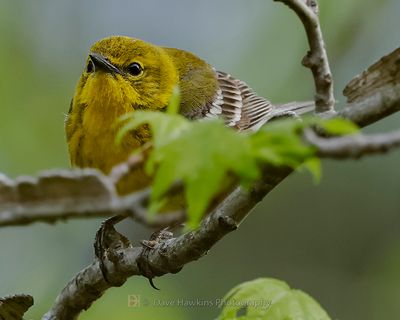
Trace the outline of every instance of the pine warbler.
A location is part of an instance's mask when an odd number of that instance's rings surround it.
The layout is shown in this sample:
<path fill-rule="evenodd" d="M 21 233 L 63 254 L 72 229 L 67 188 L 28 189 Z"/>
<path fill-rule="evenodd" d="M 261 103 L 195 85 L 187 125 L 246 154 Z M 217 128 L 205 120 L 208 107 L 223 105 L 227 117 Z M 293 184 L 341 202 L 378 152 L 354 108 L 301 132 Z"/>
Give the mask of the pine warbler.
<path fill-rule="evenodd" d="M 194 120 L 206 117 L 212 118 L 219 117 L 228 125 L 241 131 L 248 130 L 256 130 L 270 119 L 289 113 L 299 114 L 310 110 L 310 103 L 294 103 L 278 106 L 259 96 L 243 82 L 226 73 L 216 70 L 204 61 L 189 52 L 177 49 L 161 47 L 136 39 L 120 36 L 114 36 L 100 40 L 92 46 L 83 72 L 78 83 L 66 120 L 65 126 L 71 163 L 73 166 L 98 168 L 106 174 L 117 164 L 124 161 L 133 151 L 149 140 L 150 134 L 146 126 L 133 131 L 125 137 L 120 145 L 115 144 L 115 136 L 120 128 L 117 124 L 118 117 L 135 110 L 165 110 L 175 86 L 179 85 L 181 96 L 180 113 L 186 117 Z M 149 184 L 149 178 L 145 173 L 143 168 L 139 168 L 131 177 L 117 186 L 119 193 L 124 194 L 143 188 Z"/>

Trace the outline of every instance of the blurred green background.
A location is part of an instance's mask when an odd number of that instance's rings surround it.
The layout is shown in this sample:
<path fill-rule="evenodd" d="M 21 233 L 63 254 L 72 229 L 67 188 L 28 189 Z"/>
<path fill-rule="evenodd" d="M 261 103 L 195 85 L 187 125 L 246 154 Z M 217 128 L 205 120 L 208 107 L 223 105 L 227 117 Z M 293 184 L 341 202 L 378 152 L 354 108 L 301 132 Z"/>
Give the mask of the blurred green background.
<path fill-rule="evenodd" d="M 35 174 L 44 169 L 69 167 L 62 123 L 90 45 L 102 37 L 118 34 L 141 38 L 157 44 L 181 48 L 194 52 L 215 66 L 247 82 L 260 94 L 275 102 L 313 98 L 313 84 L 310 72 L 299 64 L 307 49 L 303 28 L 295 15 L 287 7 L 269 0 L 208 0 L 200 1 L 170 0 L 63 1 L 59 0 L 25 1 L 0 0 L 0 120 L 0 171 L 12 177 L 24 174 Z M 185 266 L 180 273 L 157 278 L 155 282 L 161 291 L 152 290 L 145 278 L 133 277 L 121 288 L 110 289 L 81 319 L 214 319 L 219 312 L 218 308 L 151 307 L 153 299 L 218 299 L 240 282 L 266 276 L 279 278 L 315 297 L 335 320 L 356 319 L 372 320 L 399 318 L 400 305 L 400 152 L 394 152 L 388 155 L 368 158 L 357 161 L 324 161 L 322 182 L 315 186 L 307 174 L 294 174 L 279 185 L 236 231 L 222 240 L 203 259 Z M 38 319 L 49 309 L 57 294 L 72 276 L 93 260 L 93 237 L 101 221 L 97 219 L 83 221 L 70 221 L 53 225 L 37 224 L 27 227 L 0 229 L 0 295 L 27 293 L 34 295 L 35 303 L 26 319 Z M 320 0 L 321 19 L 336 85 L 336 99 L 343 105 L 342 89 L 351 78 L 373 62 L 399 45 L 399 0 Z M 149 236 L 149 231 L 128 221 L 118 228 L 135 243 Z M 386 131 L 399 127 L 399 114 L 367 128 L 367 132 Z M 150 306 L 128 308 L 128 295 L 137 295 Z"/>

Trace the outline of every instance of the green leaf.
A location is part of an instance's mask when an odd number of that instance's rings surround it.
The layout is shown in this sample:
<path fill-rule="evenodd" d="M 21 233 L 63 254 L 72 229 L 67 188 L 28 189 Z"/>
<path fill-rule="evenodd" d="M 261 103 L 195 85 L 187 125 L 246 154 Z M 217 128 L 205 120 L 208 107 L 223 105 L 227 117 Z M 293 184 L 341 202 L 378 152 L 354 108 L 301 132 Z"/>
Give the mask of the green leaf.
<path fill-rule="evenodd" d="M 145 124 L 150 124 L 153 137 L 152 138 L 153 142 L 156 147 L 167 144 L 172 139 L 188 128 L 190 123 L 187 119 L 180 115 L 176 114 L 167 114 L 159 112 L 143 111 L 135 111 L 122 117 L 120 121 L 126 121 L 117 134 L 116 139 L 116 143 L 121 143 L 123 137 L 129 132 L 136 129 Z"/>
<path fill-rule="evenodd" d="M 179 114 L 175 114 L 176 106 L 172 106 L 169 113 L 146 111 L 136 111 L 123 118 L 124 124 L 118 134 L 117 140 L 121 141 L 125 134 L 147 124 L 151 130 L 153 147 L 146 165 L 147 173 L 153 176 L 152 193 L 150 204 L 150 212 L 154 214 L 159 209 L 167 202 L 165 194 L 175 181 L 182 181 L 184 185 L 184 191 L 187 204 L 188 228 L 195 228 L 198 224 L 208 207 L 212 199 L 233 181 L 230 174 L 234 174 L 242 185 L 247 186 L 260 176 L 260 166 L 266 163 L 281 166 L 289 166 L 296 168 L 309 159 L 315 157 L 313 148 L 304 144 L 298 135 L 306 124 L 295 120 L 283 120 L 274 122 L 255 133 L 246 134 L 237 132 L 225 126 L 222 121 L 213 119 L 191 122 Z M 317 164 L 315 160 L 306 165 L 311 172 L 317 173 Z M 170 104 L 179 104 L 179 95 L 176 90 Z"/>
<path fill-rule="evenodd" d="M 219 304 L 222 310 L 217 320 L 233 320 L 238 319 L 245 320 L 249 319 L 270 320 L 330 320 L 330 317 L 314 299 L 305 293 L 299 290 L 292 289 L 284 282 L 276 279 L 266 278 L 262 278 L 243 283 L 232 289 L 222 300 Z"/>
<path fill-rule="evenodd" d="M 166 144 L 155 149 L 149 161 L 152 167 L 157 167 L 157 172 L 154 178 L 152 200 L 156 201 L 161 199 L 173 182 L 180 180 L 184 182 L 186 199 L 188 204 L 188 225 L 193 228 L 197 225 L 211 200 L 224 184 L 229 172 L 234 172 L 242 181 L 255 180 L 259 174 L 257 160 L 253 155 L 252 147 L 247 137 L 227 128 L 218 120 L 192 122 L 189 129 L 184 131 Z"/>
<path fill-rule="evenodd" d="M 294 169 L 306 169 L 313 175 L 315 183 L 319 181 L 321 176 L 321 167 L 319 159 L 315 156 L 315 148 L 304 143 L 300 137 L 305 128 L 318 125 L 332 134 L 355 132 L 356 128 L 352 123 L 341 119 L 325 120 L 314 118 L 306 118 L 302 121 L 291 119 L 278 120 L 267 124 L 258 131 L 251 133 L 240 133 L 225 126 L 221 120 L 213 119 L 206 119 L 199 121 L 191 121 L 176 113 L 179 102 L 179 92 L 176 88 L 170 102 L 170 106 L 167 113 L 148 111 L 136 111 L 122 118 L 123 124 L 116 139 L 120 142 L 127 133 L 144 125 L 148 125 L 151 131 L 152 139 L 152 147 L 146 166 L 147 173 L 153 177 L 150 211 L 154 213 L 168 203 L 166 192 L 175 182 L 180 181 L 184 183 L 184 193 L 187 205 L 188 226 L 192 229 L 196 227 L 213 199 L 227 187 L 231 186 L 232 176 L 243 186 L 248 186 L 259 177 L 262 165 L 271 164 L 277 166 L 288 166 Z"/>
<path fill-rule="evenodd" d="M 302 171 L 300 170 L 304 169 L 308 170 L 311 174 L 313 178 L 315 184 L 317 184 L 320 182 L 322 174 L 321 164 L 321 160 L 319 158 L 315 157 L 312 157 L 308 159 L 299 167 L 299 171 Z"/>
<path fill-rule="evenodd" d="M 277 165 L 284 165 L 296 168 L 307 159 L 313 156 L 315 152 L 313 148 L 304 144 L 300 138 L 301 129 L 307 124 L 291 119 L 286 119 L 284 120 L 275 121 L 268 125 L 268 124 L 252 135 L 251 138 L 255 151 L 254 151 L 261 161 Z"/>
<path fill-rule="evenodd" d="M 317 122 L 327 133 L 334 135 L 341 135 L 352 134 L 357 133 L 359 129 L 356 124 L 348 120 L 341 118 L 332 118 L 334 119 L 330 119 Z"/>

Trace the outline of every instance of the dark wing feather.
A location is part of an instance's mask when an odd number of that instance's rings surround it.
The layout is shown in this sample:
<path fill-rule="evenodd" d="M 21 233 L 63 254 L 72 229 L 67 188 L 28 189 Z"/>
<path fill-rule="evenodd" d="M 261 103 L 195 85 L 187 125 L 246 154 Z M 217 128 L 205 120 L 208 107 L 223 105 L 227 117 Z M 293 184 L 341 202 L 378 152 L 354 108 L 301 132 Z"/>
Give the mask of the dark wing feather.
<path fill-rule="evenodd" d="M 229 74 L 219 71 L 215 71 L 219 88 L 213 100 L 204 107 L 202 113 L 202 117 L 217 118 L 222 118 L 227 126 L 233 127 L 240 131 L 256 131 L 269 120 L 273 118 L 288 116 L 292 117 L 296 117 L 304 113 L 314 110 L 315 106 L 313 101 L 299 102 L 292 102 L 280 105 L 274 105 L 264 98 L 259 96 L 244 82 L 234 78 Z"/>
<path fill-rule="evenodd" d="M 225 122 L 227 126 L 234 127 L 241 131 L 246 130 L 256 130 L 267 121 L 274 116 L 273 111 L 273 105 L 267 100 L 257 95 L 247 84 L 240 80 L 234 78 L 230 75 L 220 71 L 216 71 L 217 79 L 219 86 L 217 93 L 212 103 L 208 105 L 208 111 L 205 116 L 213 118 L 216 117 L 221 117 Z"/>

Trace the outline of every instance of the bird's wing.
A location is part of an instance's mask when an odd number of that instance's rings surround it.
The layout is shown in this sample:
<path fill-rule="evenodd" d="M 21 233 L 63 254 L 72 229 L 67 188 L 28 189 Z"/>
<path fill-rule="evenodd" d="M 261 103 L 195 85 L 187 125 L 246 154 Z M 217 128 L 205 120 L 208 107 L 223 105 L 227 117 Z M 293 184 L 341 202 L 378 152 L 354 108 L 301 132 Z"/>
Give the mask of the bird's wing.
<path fill-rule="evenodd" d="M 267 100 L 259 96 L 244 82 L 234 78 L 230 75 L 220 71 L 216 71 L 217 79 L 219 87 L 215 97 L 211 103 L 207 107 L 207 112 L 204 116 L 212 118 L 219 117 L 223 119 L 227 126 L 234 127 L 241 131 L 248 130 L 256 130 L 263 124 L 274 116 L 274 106 Z"/>

